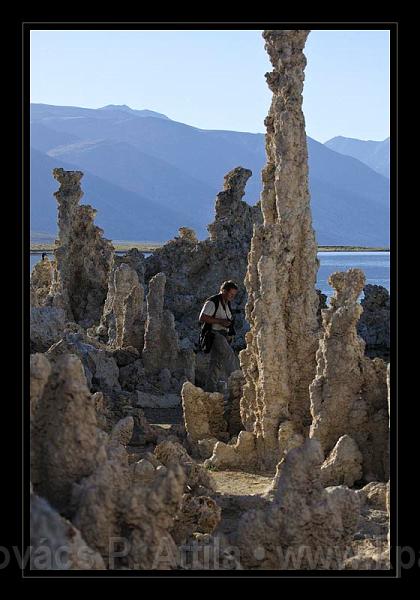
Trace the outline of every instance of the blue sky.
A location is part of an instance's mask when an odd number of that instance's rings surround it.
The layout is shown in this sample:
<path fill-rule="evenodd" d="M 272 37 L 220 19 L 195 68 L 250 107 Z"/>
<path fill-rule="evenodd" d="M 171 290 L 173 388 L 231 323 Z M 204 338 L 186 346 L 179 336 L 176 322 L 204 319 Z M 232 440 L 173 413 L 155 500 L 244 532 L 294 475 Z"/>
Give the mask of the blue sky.
<path fill-rule="evenodd" d="M 136 109 L 151 109 L 165 114 L 171 119 L 205 129 L 223 129 L 253 132 L 265 132 L 264 122 L 271 100 L 271 94 L 265 82 L 264 73 L 271 69 L 260 30 L 177 30 L 167 31 L 133 30 L 129 31 L 107 30 L 32 30 L 31 35 L 31 102 L 97 108 L 110 104 L 124 104 Z M 308 61 L 304 89 L 304 109 L 307 134 L 321 143 L 337 135 L 362 139 L 382 140 L 389 136 L 389 32 L 377 30 L 313 30 L 308 37 L 305 52 Z"/>

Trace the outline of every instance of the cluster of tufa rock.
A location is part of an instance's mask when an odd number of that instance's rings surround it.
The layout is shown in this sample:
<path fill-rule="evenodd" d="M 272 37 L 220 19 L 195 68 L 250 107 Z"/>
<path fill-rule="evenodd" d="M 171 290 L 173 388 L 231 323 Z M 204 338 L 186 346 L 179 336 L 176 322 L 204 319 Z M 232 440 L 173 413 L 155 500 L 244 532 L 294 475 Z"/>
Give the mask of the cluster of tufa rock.
<path fill-rule="evenodd" d="M 383 360 L 378 358 L 372 360 L 364 355 L 365 342 L 357 335 L 357 323 L 363 309 L 357 300 L 365 282 L 364 273 L 358 269 L 351 269 L 347 272 L 330 275 L 329 282 L 336 290 L 331 302 L 331 307 L 323 311 L 323 333 L 317 353 L 317 368 L 316 375 L 310 387 L 312 421 L 310 433 L 310 437 L 318 439 L 325 453 L 336 452 L 336 461 L 349 459 L 349 453 L 353 455 L 353 461 L 361 465 L 353 480 L 362 473 L 366 481 L 386 481 L 389 476 L 388 454 L 388 441 L 387 367 Z M 344 434 L 354 440 L 349 445 L 345 454 L 334 448 Z"/>
<path fill-rule="evenodd" d="M 346 557 L 346 551 L 359 520 L 359 500 L 355 491 L 340 486 L 325 489 L 320 477 L 322 461 L 324 457 L 319 443 L 314 440 L 307 440 L 303 445 L 290 451 L 279 465 L 280 473 L 275 482 L 272 501 L 265 510 L 253 510 L 246 512 L 239 521 L 237 536 L 237 543 L 240 549 L 242 562 L 249 568 L 284 570 L 293 569 L 301 570 L 312 569 L 343 569 Z"/>
<path fill-rule="evenodd" d="M 306 138 L 302 108 L 302 92 L 306 60 L 302 51 L 309 31 L 297 30 L 293 31 L 264 31 L 266 46 L 274 71 L 266 75 L 268 84 L 273 93 L 271 107 L 265 122 L 267 128 L 266 141 L 267 163 L 262 173 L 263 189 L 261 200 L 263 224 L 255 224 L 245 282 L 249 294 L 245 312 L 251 329 L 246 335 L 246 347 L 240 354 L 241 367 L 245 377 L 245 382 L 240 411 L 247 435 L 241 433 L 236 446 L 225 448 L 217 444 L 212 464 L 220 466 L 220 453 L 226 458 L 230 453 L 235 464 L 243 448 L 249 454 L 240 461 L 256 467 L 273 469 L 284 451 L 301 442 L 310 425 L 310 409 L 309 386 L 315 374 L 315 355 L 318 342 L 318 299 L 315 287 L 318 266 L 316 242 L 311 220 Z"/>
<path fill-rule="evenodd" d="M 80 183 L 83 173 L 79 171 L 67 171 L 60 169 L 53 169 L 53 176 L 60 184 L 59 190 L 54 193 L 58 203 L 58 218 L 59 234 L 58 245 L 54 252 L 56 267 L 50 293 L 50 301 L 52 305 L 64 309 L 67 319 L 87 327 L 99 321 L 108 289 L 108 278 L 112 263 L 114 250 L 111 242 L 102 237 L 103 231 L 92 222 L 97 211 L 89 205 L 78 205 L 83 195 Z"/>
<path fill-rule="evenodd" d="M 35 266 L 31 278 L 31 352 L 75 352 L 82 360 L 91 390 L 104 392 L 113 396 L 122 390 L 136 395 L 138 406 L 180 404 L 180 390 L 183 382 L 195 379 L 195 354 L 189 343 L 180 342 L 173 315 L 164 307 L 166 275 L 160 272 L 145 283 L 145 257 L 134 248 L 123 257 L 114 256 L 112 244 L 102 237 L 102 230 L 92 223 L 96 211 L 87 205 L 80 206 L 79 202 L 83 194 L 80 184 L 83 172 L 54 169 L 53 174 L 61 185 L 56 194 L 59 210 L 59 234 L 54 261 L 42 260 Z"/>
<path fill-rule="evenodd" d="M 90 561 L 93 568 L 117 568 L 152 569 L 169 568 L 165 561 L 171 554 L 171 567 L 178 564 L 177 544 L 188 539 L 194 533 L 211 533 L 220 522 L 220 510 L 214 500 L 204 494 L 213 488 L 210 474 L 193 460 L 179 443 L 164 441 L 157 445 L 154 453 L 130 464 L 128 448 L 133 438 L 134 418 L 129 416 L 117 422 L 109 434 L 99 427 L 101 403 L 90 393 L 80 358 L 69 353 L 48 358 L 42 354 L 34 354 L 31 358 L 31 469 L 33 491 L 32 504 L 31 535 L 34 542 L 32 556 L 33 568 L 64 568 L 42 562 L 43 543 L 52 548 L 60 544 L 70 551 L 65 568 L 80 569 Z"/>
<path fill-rule="evenodd" d="M 363 288 L 364 296 L 361 302 L 363 311 L 357 325 L 357 329 L 358 333 L 366 343 L 365 354 L 371 358 L 379 357 L 389 362 L 390 354 L 390 295 L 388 290 L 382 286 L 368 284 Z"/>
<path fill-rule="evenodd" d="M 180 236 L 170 241 L 156 251 L 146 260 L 146 280 L 161 272 L 166 274 L 166 306 L 173 314 L 181 338 L 188 340 L 190 347 L 194 348 L 197 341 L 197 325 L 199 312 L 206 298 L 218 292 L 221 282 L 231 279 L 237 282 L 239 289 L 235 301 L 235 328 L 237 332 L 235 344 L 237 348 L 244 347 L 244 334 L 247 327 L 244 316 L 244 307 L 246 300 L 246 292 L 243 284 L 252 234 L 253 225 L 262 221 L 260 205 L 251 206 L 242 200 L 245 192 L 246 183 L 252 173 L 247 169 L 238 166 L 224 177 L 224 190 L 217 195 L 216 202 L 215 221 L 207 227 L 211 237 L 203 241 L 198 241 L 193 231 L 186 228 L 179 228 Z M 199 369 L 204 372 L 206 364 Z"/>

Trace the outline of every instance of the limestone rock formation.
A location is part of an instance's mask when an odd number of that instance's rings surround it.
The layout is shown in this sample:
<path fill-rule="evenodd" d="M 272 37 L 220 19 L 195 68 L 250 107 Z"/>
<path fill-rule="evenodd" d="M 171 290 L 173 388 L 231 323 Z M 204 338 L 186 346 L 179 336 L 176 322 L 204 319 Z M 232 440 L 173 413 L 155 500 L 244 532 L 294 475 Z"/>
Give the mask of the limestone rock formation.
<path fill-rule="evenodd" d="M 208 437 L 210 438 L 205 438 L 198 440 L 196 444 L 190 442 L 190 447 L 192 448 L 192 452 L 198 453 L 199 456 L 203 459 L 208 459 L 212 457 L 214 450 L 215 446 L 219 440 L 214 437 Z"/>
<path fill-rule="evenodd" d="M 240 412 L 240 400 L 242 396 L 245 379 L 241 370 L 240 369 L 233 372 L 228 379 L 228 395 L 227 402 L 226 419 L 228 423 L 228 430 L 231 436 L 238 435 L 243 428 Z"/>
<path fill-rule="evenodd" d="M 122 389 L 135 396 L 135 404 L 143 408 L 168 408 L 180 406 L 180 389 L 183 383 L 188 378 L 185 374 L 185 368 L 172 371 L 166 368 L 156 371 L 146 372 L 142 359 L 139 358 L 119 368 L 119 379 Z"/>
<path fill-rule="evenodd" d="M 123 263 L 127 265 L 136 271 L 139 281 L 140 285 L 144 285 L 145 265 L 145 255 L 136 248 L 130 248 L 125 254 L 121 255 L 115 254 L 114 259 L 114 266 L 117 267 L 121 266 Z"/>
<path fill-rule="evenodd" d="M 62 512 L 68 509 L 73 484 L 91 473 L 95 469 L 99 445 L 97 433 L 95 406 L 88 388 L 82 365 L 78 357 L 66 354 L 53 360 L 49 366 L 46 357 L 33 356 L 31 366 L 34 383 L 31 389 L 32 396 L 31 401 L 33 416 L 31 426 L 31 475 L 35 492 L 49 501 L 53 507 Z"/>
<path fill-rule="evenodd" d="M 326 308 L 327 308 L 327 295 L 323 294 L 320 289 L 316 289 L 316 292 L 318 296 L 318 305 L 317 314 L 318 324 L 321 329 L 322 326 L 322 310 Z"/>
<path fill-rule="evenodd" d="M 180 403 L 178 394 L 165 393 L 160 395 L 158 395 L 137 390 L 137 406 L 144 408 L 171 408 L 178 407 Z"/>
<path fill-rule="evenodd" d="M 63 309 L 49 306 L 30 306 L 30 353 L 46 352 L 50 347 L 61 339 L 66 328 L 66 316 Z"/>
<path fill-rule="evenodd" d="M 70 548 L 70 568 L 162 569 L 175 568 L 179 565 L 178 549 L 172 534 L 180 541 L 196 532 L 212 532 L 220 520 L 220 510 L 214 500 L 203 494 L 212 490 L 211 476 L 202 466 L 195 463 L 180 443 L 162 442 L 156 447 L 155 455 L 149 454 L 137 463 L 129 463 L 128 444 L 134 443 L 136 425 L 142 427 L 141 415 L 129 415 L 117 422 L 108 436 L 96 428 L 96 412 L 103 410 L 104 396 L 99 393 L 90 396 L 80 360 L 76 356 L 65 354 L 51 357 L 51 363 L 44 354 L 31 357 L 32 473 L 36 480 L 34 488 L 45 494 L 56 507 L 71 518 L 71 524 L 48 507 L 48 515 L 36 513 L 32 524 L 37 554 L 40 528 L 45 535 L 44 545 L 55 548 L 56 540 Z M 62 446 L 57 443 L 60 438 Z"/>
<path fill-rule="evenodd" d="M 144 289 L 139 280 L 138 273 L 125 262 L 113 268 L 110 275 L 107 295 L 99 328 L 105 328 L 108 346 L 116 349 L 131 346 L 141 351 L 144 343 L 145 313 L 144 315 Z"/>
<path fill-rule="evenodd" d="M 210 238 L 203 241 L 198 241 L 194 232 L 187 228 L 179 228 L 180 235 L 155 251 L 146 261 L 145 278 L 147 282 L 160 271 L 166 275 L 165 305 L 173 314 L 181 339 L 190 341 L 190 347 L 194 348 L 198 339 L 198 316 L 205 299 L 219 291 L 220 284 L 226 280 L 232 279 L 238 284 L 239 288 L 235 301 L 235 349 L 244 348 L 244 334 L 247 328 L 244 317 L 244 309 L 246 294 L 243 283 L 252 233 L 253 224 L 261 222 L 262 216 L 259 203 L 252 207 L 242 200 L 246 182 L 252 173 L 246 168 L 238 167 L 227 173 L 224 179 L 224 190 L 218 194 L 216 201 L 216 213 L 214 222 L 209 225 Z M 204 384 L 205 360 L 207 356 L 197 355 L 200 365 L 199 371 L 203 373 L 198 385 Z"/>
<path fill-rule="evenodd" d="M 355 492 L 345 487 L 324 488 L 320 478 L 320 468 L 324 457 L 319 443 L 314 440 L 307 440 L 303 445 L 288 452 L 283 461 L 271 505 L 265 510 L 256 509 L 245 512 L 239 523 L 237 538 L 242 566 L 248 569 L 273 569 L 277 570 L 298 569 L 335 569 L 343 568 L 342 562 L 346 557 L 346 549 L 357 526 L 359 515 L 359 500 Z"/>
<path fill-rule="evenodd" d="M 195 356 L 192 349 L 181 347 L 173 316 L 169 310 L 164 309 L 164 297 L 166 278 L 165 273 L 158 273 L 149 282 L 149 290 L 147 296 L 147 314 L 144 338 L 144 346 L 142 356 L 146 374 L 156 375 L 165 368 L 176 374 L 181 381 L 194 381 L 194 374 Z"/>
<path fill-rule="evenodd" d="M 78 332 L 65 331 L 64 335 L 60 341 L 50 347 L 47 354 L 50 358 L 61 355 L 70 354 L 74 354 L 79 357 L 83 365 L 84 371 L 90 391 L 95 392 L 100 391 L 108 393 L 112 393 L 121 390 L 119 379 L 119 370 L 111 352 L 106 347 L 102 346 L 92 339 L 87 338 L 85 334 Z"/>
<path fill-rule="evenodd" d="M 178 464 L 182 466 L 186 474 L 186 482 L 187 490 L 199 495 L 206 495 L 213 490 L 214 484 L 210 473 L 201 465 L 195 462 L 194 460 L 180 443 L 168 440 L 162 442 L 157 445 L 154 451 L 154 455 L 158 461 L 168 468 Z"/>
<path fill-rule="evenodd" d="M 234 444 L 227 444 L 219 441 L 214 445 L 213 454 L 205 461 L 204 465 L 209 468 L 214 468 L 220 470 L 225 469 L 230 470 L 241 469 L 245 470 L 259 468 L 256 446 L 256 439 L 253 432 L 241 430 Z"/>
<path fill-rule="evenodd" d="M 42 396 L 51 373 L 51 365 L 47 358 L 42 353 L 37 353 L 30 356 L 30 404 L 31 426 L 35 417 L 39 402 Z"/>
<path fill-rule="evenodd" d="M 358 523 L 352 545 L 352 551 L 345 563 L 344 568 L 350 570 L 358 569 L 363 570 L 387 570 L 391 569 L 390 558 L 389 529 L 389 516 L 387 512 L 386 499 L 389 488 L 388 484 L 377 482 L 371 482 L 356 492 L 359 499 L 361 508 Z"/>
<path fill-rule="evenodd" d="M 30 544 L 31 548 L 30 565 L 30 570 L 104 570 L 105 566 L 102 557 L 88 546 L 81 536 L 80 532 L 73 526 L 71 522 L 65 519 L 50 506 L 48 502 L 32 493 L 30 503 Z"/>
<path fill-rule="evenodd" d="M 128 445 L 133 436 L 134 424 L 134 420 L 132 416 L 128 416 L 122 419 L 121 419 L 115 424 L 109 437 L 108 444 L 111 446 L 117 447 L 120 445 L 124 446 Z"/>
<path fill-rule="evenodd" d="M 134 391 L 141 386 L 144 381 L 146 376 L 144 367 L 141 359 L 136 359 L 136 360 L 119 368 L 119 380 L 123 389 L 131 392 Z"/>
<path fill-rule="evenodd" d="M 188 241 L 194 244 L 198 244 L 198 239 L 194 230 L 190 228 L 184 227 L 180 227 L 179 230 L 180 238 Z"/>
<path fill-rule="evenodd" d="M 129 555 L 128 567 L 132 569 L 152 569 L 163 570 L 177 567 L 178 557 L 176 545 L 170 533 L 173 527 L 176 514 L 178 513 L 181 505 L 184 474 L 182 467 L 178 465 L 162 473 L 157 468 L 155 478 L 150 486 L 135 486 L 130 494 L 123 498 L 126 514 L 125 518 L 130 534 L 130 543 L 131 551 Z"/>
<path fill-rule="evenodd" d="M 211 534 L 219 524 L 221 517 L 221 510 L 216 501 L 209 497 L 205 496 L 195 496 L 191 494 L 184 494 L 179 512 L 175 520 L 174 527 L 171 532 L 172 536 L 177 544 L 185 543 L 193 533 L 207 533 Z"/>
<path fill-rule="evenodd" d="M 309 32 L 304 30 L 270 30 L 263 33 L 274 71 L 266 75 L 273 97 L 269 113 L 265 121 L 267 129 L 266 140 L 267 164 L 262 172 L 263 186 L 261 201 L 263 224 L 255 225 L 245 282 L 248 293 L 246 313 L 251 329 L 246 335 L 247 348 L 240 353 L 241 366 L 246 380 L 241 401 L 241 417 L 246 430 L 254 434 L 256 452 L 248 458 L 252 462 L 273 470 L 284 450 L 290 447 L 289 440 L 307 433 L 310 423 L 310 406 L 308 389 L 315 372 L 315 356 L 318 339 L 316 276 L 318 266 L 316 241 L 312 226 L 308 182 L 307 148 L 302 103 L 305 57 L 302 51 Z"/>
<path fill-rule="evenodd" d="M 78 205 L 83 194 L 80 184 L 83 173 L 79 171 L 67 171 L 58 168 L 53 170 L 53 176 L 60 184 L 59 190 L 54 193 L 58 203 L 59 244 L 55 251 L 56 271 L 49 297 L 49 302 L 65 311 L 67 319 L 88 327 L 99 322 L 107 293 L 109 274 L 113 258 L 113 245 L 101 236 L 103 232 L 93 221 L 96 211 L 89 205 Z"/>
<path fill-rule="evenodd" d="M 388 423 L 390 428 L 391 404 L 391 382 L 390 377 L 391 375 L 390 362 L 387 367 L 387 388 L 388 394 L 387 392 L 388 410 L 388 419 L 389 419 Z M 388 530 L 387 539 L 388 545 L 390 548 L 390 518 L 391 514 L 390 509 L 390 492 L 391 494 L 390 485 L 390 481 L 388 481 L 386 497 L 386 504 L 388 520 Z"/>
<path fill-rule="evenodd" d="M 205 391 L 189 382 L 185 382 L 181 391 L 184 420 L 185 426 L 190 443 L 194 444 L 200 440 L 208 438 L 227 439 L 227 424 L 224 418 L 224 399 L 223 395 L 217 392 L 210 393 Z"/>
<path fill-rule="evenodd" d="M 178 349 L 177 345 L 176 334 L 173 328 L 169 337 L 168 341 L 173 343 L 167 348 L 162 348 L 161 336 L 165 334 L 164 328 L 168 323 L 163 323 L 164 319 L 164 296 L 166 277 L 163 273 L 159 273 L 149 281 L 149 290 L 147 296 L 147 316 L 143 355 L 143 361 L 147 370 L 150 372 L 165 367 L 169 368 L 168 359 L 172 364 Z M 169 322 L 169 316 L 166 312 L 166 318 Z M 161 356 L 165 351 L 165 357 Z"/>
<path fill-rule="evenodd" d="M 367 503 L 369 506 L 378 510 L 385 511 L 387 510 L 387 500 L 388 484 L 381 482 L 370 482 L 362 488 L 357 491 L 357 495 L 358 495 L 362 506 Z"/>
<path fill-rule="evenodd" d="M 241 167 L 237 167 L 225 175 L 224 182 L 224 188 L 222 192 L 218 193 L 215 205 L 215 221 L 207 227 L 210 235 L 210 239 L 219 245 L 227 248 L 230 246 L 238 247 L 251 238 L 253 225 L 253 208 L 241 201 L 245 193 L 245 186 L 252 173 L 249 169 L 245 169 Z M 243 246 L 245 251 L 248 246 Z"/>
<path fill-rule="evenodd" d="M 319 440 L 325 453 L 330 453 L 341 436 L 348 435 L 353 439 L 363 456 L 363 474 L 366 480 L 387 480 L 388 466 L 388 423 L 386 373 L 386 364 L 380 359 L 370 359 L 364 355 L 364 341 L 357 336 L 356 325 L 363 309 L 357 301 L 365 281 L 364 273 L 358 269 L 351 269 L 346 272 L 338 272 L 331 275 L 329 281 L 335 290 L 330 307 L 323 311 L 324 332 L 317 353 L 317 367 L 316 376 L 310 387 L 312 422 L 310 436 Z"/>
<path fill-rule="evenodd" d="M 386 381 L 387 371 L 387 365 L 382 359 L 378 358 L 371 359 L 365 356 L 363 363 L 363 379 L 362 396 L 365 400 L 367 408 L 367 420 L 364 416 L 359 439 L 354 436 L 363 455 L 363 473 L 366 481 L 387 481 L 389 477 L 389 418 L 387 398 L 387 385 Z"/>
<path fill-rule="evenodd" d="M 39 307 L 44 305 L 52 284 L 54 271 L 54 266 L 52 260 L 51 262 L 46 256 L 44 259 L 37 262 L 33 268 L 30 279 L 30 285 L 31 307 Z"/>
<path fill-rule="evenodd" d="M 111 456 L 106 456 L 92 473 L 73 488 L 72 504 L 75 508 L 72 521 L 81 532 L 85 540 L 102 555 L 107 564 L 111 539 L 118 537 L 120 533 L 117 523 L 119 519 L 121 509 L 119 507 L 123 493 L 127 491 L 129 479 L 129 473 L 127 461 L 127 454 L 122 447 L 119 452 L 114 451 Z"/>
<path fill-rule="evenodd" d="M 360 337 L 364 340 L 366 345 L 365 350 L 366 355 L 372 358 L 379 357 L 389 362 L 390 346 L 390 298 L 389 291 L 382 286 L 369 284 L 364 287 L 364 297 L 361 301 L 363 312 L 357 326 L 357 331 Z"/>
<path fill-rule="evenodd" d="M 118 367 L 121 368 L 128 365 L 133 363 L 140 358 L 140 352 L 136 348 L 129 346 L 125 346 L 127 347 L 117 349 L 112 352 L 114 359 L 116 362 Z"/>
<path fill-rule="evenodd" d="M 350 487 L 362 477 L 362 463 L 363 457 L 354 440 L 349 435 L 342 435 L 324 462 L 321 467 L 321 480 L 324 486 L 345 485 Z"/>
<path fill-rule="evenodd" d="M 166 557 L 170 552 L 176 567 L 176 545 L 168 531 L 173 527 L 175 517 L 181 504 L 184 487 L 185 473 L 179 464 L 169 469 L 161 470 L 155 469 L 151 477 L 142 478 L 138 470 L 129 467 L 127 453 L 123 446 L 108 448 L 108 458 L 74 490 L 73 502 L 78 507 L 72 522 L 78 527 L 86 541 L 101 554 L 108 568 L 153 569 L 164 569 L 168 567 L 160 563 L 161 556 Z"/>

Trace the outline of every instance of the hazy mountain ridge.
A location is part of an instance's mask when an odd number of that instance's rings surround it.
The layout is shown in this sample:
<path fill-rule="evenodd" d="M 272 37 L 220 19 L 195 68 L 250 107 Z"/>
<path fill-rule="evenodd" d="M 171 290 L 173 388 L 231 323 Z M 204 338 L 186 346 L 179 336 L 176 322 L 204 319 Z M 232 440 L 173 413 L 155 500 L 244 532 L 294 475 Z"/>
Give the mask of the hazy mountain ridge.
<path fill-rule="evenodd" d="M 92 205 L 98 211 L 94 222 L 104 230 L 105 236 L 111 239 L 121 239 L 163 241 L 176 235 L 179 222 L 183 220 L 188 222 L 188 216 L 157 204 L 139 195 L 107 182 L 85 170 L 82 185 L 85 194 L 80 202 Z M 58 189 L 58 185 L 52 175 L 52 168 L 59 167 L 69 170 L 74 170 L 76 166 L 51 157 L 31 148 L 31 184 L 30 229 L 35 231 L 56 234 L 57 204 L 53 194 Z"/>
<path fill-rule="evenodd" d="M 352 138 L 348 138 L 341 136 L 337 136 L 325 142 L 326 146 L 334 151 L 357 159 L 364 163 L 377 172 L 388 178 L 390 177 L 390 139 L 389 137 L 382 141 L 364 140 L 360 140 Z"/>
<path fill-rule="evenodd" d="M 212 218 L 216 189 L 187 175 L 182 171 L 166 162 L 144 153 L 137 148 L 125 142 L 117 142 L 106 140 L 100 140 L 58 147 L 46 153 L 53 158 L 58 158 L 79 167 L 85 168 L 98 177 L 155 201 L 163 206 L 171 208 L 179 207 L 180 212 L 190 214 L 197 227 L 201 223 L 208 223 Z M 112 172 L 108 166 L 112 164 Z"/>
<path fill-rule="evenodd" d="M 85 201 L 98 208 L 97 222 L 105 229 L 105 236 L 116 239 L 149 239 L 164 241 L 174 236 L 179 226 L 193 226 L 202 240 L 207 235 L 206 226 L 213 218 L 215 196 L 223 187 L 223 176 L 238 165 L 252 169 L 253 176 L 248 183 L 245 199 L 252 205 L 259 199 L 261 188 L 261 170 L 265 163 L 265 136 L 260 134 L 200 129 L 159 116 L 137 115 L 154 111 L 135 111 L 127 107 L 92 109 L 32 105 L 31 115 L 33 134 L 30 139 L 44 157 L 43 161 L 36 155 L 32 171 L 35 184 L 31 184 L 31 230 L 56 232 L 50 226 L 56 219 L 56 203 L 50 192 L 56 188 L 50 169 L 65 163 L 69 169 L 79 169 L 86 172 L 82 185 L 85 192 Z M 380 246 L 389 244 L 389 182 L 361 161 L 334 151 L 327 146 L 308 138 L 309 171 L 314 224 L 319 244 Z M 39 215 L 35 207 L 43 205 L 43 215 Z M 46 218 L 48 212 L 48 227 L 44 226 Z M 151 227 L 148 235 L 146 221 Z"/>

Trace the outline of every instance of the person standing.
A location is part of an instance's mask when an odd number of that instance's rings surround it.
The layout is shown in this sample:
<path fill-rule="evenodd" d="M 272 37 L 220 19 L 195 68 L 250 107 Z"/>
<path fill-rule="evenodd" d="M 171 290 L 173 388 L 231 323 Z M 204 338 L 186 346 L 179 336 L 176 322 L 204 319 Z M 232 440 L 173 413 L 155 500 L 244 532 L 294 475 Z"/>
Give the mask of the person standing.
<path fill-rule="evenodd" d="M 230 303 L 235 297 L 238 291 L 238 287 L 235 282 L 230 280 L 222 283 L 218 294 L 207 299 L 203 306 L 199 316 L 199 322 L 210 324 L 213 335 L 213 341 L 210 352 L 210 359 L 209 368 L 206 381 L 206 391 L 211 392 L 218 391 L 218 386 L 219 380 L 223 374 L 225 382 L 232 372 L 240 368 L 239 360 L 231 346 L 235 332 L 233 325 L 233 318 Z"/>

